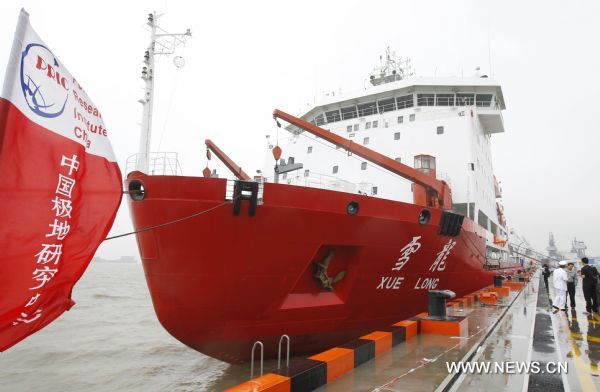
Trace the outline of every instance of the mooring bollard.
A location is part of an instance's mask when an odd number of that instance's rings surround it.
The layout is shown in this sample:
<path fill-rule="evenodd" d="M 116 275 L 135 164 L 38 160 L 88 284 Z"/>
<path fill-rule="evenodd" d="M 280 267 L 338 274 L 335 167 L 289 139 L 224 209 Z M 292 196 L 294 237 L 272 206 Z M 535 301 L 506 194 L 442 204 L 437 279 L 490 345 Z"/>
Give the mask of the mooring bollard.
<path fill-rule="evenodd" d="M 428 293 L 428 317 L 446 317 L 446 301 L 455 297 L 455 292 L 448 290 L 430 290 Z"/>
<path fill-rule="evenodd" d="M 502 287 L 502 282 L 505 278 L 503 276 L 499 275 L 495 275 L 494 278 L 494 287 Z"/>

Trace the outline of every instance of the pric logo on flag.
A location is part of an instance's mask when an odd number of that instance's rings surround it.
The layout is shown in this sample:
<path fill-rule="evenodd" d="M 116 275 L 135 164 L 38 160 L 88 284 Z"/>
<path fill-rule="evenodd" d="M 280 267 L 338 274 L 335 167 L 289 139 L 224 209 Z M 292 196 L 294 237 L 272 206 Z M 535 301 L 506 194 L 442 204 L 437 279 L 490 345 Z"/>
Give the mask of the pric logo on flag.
<path fill-rule="evenodd" d="M 21 87 L 27 104 L 34 113 L 45 118 L 54 118 L 60 116 L 64 111 L 67 103 L 69 91 L 69 85 L 67 79 L 61 75 L 61 69 L 60 64 L 51 51 L 43 45 L 35 43 L 30 43 L 22 53 L 20 71 Z"/>

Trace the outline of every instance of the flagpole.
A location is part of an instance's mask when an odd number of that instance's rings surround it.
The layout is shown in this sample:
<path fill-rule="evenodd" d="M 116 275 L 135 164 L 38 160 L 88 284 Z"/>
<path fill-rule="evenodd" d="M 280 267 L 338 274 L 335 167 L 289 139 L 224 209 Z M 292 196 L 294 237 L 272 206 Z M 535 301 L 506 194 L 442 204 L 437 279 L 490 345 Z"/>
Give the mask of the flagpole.
<path fill-rule="evenodd" d="M 15 74 L 17 70 L 15 69 L 20 63 L 20 59 L 22 43 L 24 40 L 26 31 L 29 24 L 29 14 L 22 8 L 19 15 L 12 46 L 7 65 L 2 90 L 0 96 L 0 98 L 9 99 L 12 93 L 14 87 L 15 79 L 7 76 Z M 4 140 L 5 125 L 7 120 L 6 111 L 0 108 L 0 153 L 1 153 Z"/>

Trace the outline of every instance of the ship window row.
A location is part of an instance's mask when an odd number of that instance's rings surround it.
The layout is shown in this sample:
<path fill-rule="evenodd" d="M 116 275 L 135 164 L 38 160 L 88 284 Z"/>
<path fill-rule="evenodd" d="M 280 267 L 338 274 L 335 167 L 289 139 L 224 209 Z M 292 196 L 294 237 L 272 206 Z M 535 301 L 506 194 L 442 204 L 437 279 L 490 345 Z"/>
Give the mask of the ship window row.
<path fill-rule="evenodd" d="M 403 96 L 394 98 L 388 98 L 376 101 L 349 106 L 334 110 L 328 111 L 313 118 L 311 122 L 318 126 L 328 123 L 351 119 L 398 110 L 414 107 L 415 105 L 413 94 Z M 457 93 L 420 93 L 416 95 L 417 106 L 465 106 L 488 107 L 492 106 L 493 94 Z M 403 116 L 398 116 L 398 123 L 403 122 Z"/>
<path fill-rule="evenodd" d="M 338 110 L 334 110 L 326 112 L 315 117 L 312 121 L 315 125 L 322 125 L 326 123 L 335 122 L 345 120 L 393 111 L 401 109 L 409 108 L 414 106 L 414 99 L 412 94 L 399 97 L 384 99 L 382 100 L 344 107 Z"/>
<path fill-rule="evenodd" d="M 371 122 L 371 121 L 365 123 L 365 129 L 378 128 L 379 124 L 378 120 L 376 120 Z M 355 132 L 359 130 L 360 126 L 360 124 L 356 124 L 352 125 L 348 125 L 346 129 L 348 133 Z M 384 124 L 386 128 L 390 125 L 387 123 Z"/>
<path fill-rule="evenodd" d="M 444 134 L 444 126 L 436 126 L 436 134 L 440 135 Z M 401 132 L 395 132 L 391 135 L 393 135 L 393 140 L 398 141 L 401 137 Z M 363 137 L 363 145 L 368 145 L 370 142 L 370 137 Z M 306 154 L 311 154 L 313 151 L 313 146 L 308 146 Z M 473 171 L 475 170 L 475 163 L 469 163 L 468 168 Z M 348 126 L 348 132 L 352 131 L 352 129 L 356 130 L 356 127 Z M 349 137 L 352 138 L 356 135 L 353 133 L 349 133 Z M 336 145 L 336 149 L 340 148 Z M 354 125 L 357 126 L 358 124 Z M 399 160 L 399 158 L 396 159 Z M 478 163 L 479 166 L 479 160 Z"/>
<path fill-rule="evenodd" d="M 445 93 L 436 94 L 432 93 L 422 93 L 417 95 L 417 106 L 466 106 L 487 107 L 491 106 L 493 98 L 493 94 L 455 93 L 457 94 Z"/>
<path fill-rule="evenodd" d="M 339 167 L 338 165 L 334 165 L 333 167 L 332 165 L 332 174 L 338 174 L 339 172 Z M 367 168 L 367 163 L 368 162 L 364 161 L 362 162 L 361 163 L 361 170 L 366 170 Z M 401 158 L 399 157 L 397 157 L 393 159 L 398 162 L 401 162 Z M 427 162 L 427 168 L 429 168 L 429 162 Z M 306 173 L 309 171 L 307 170 L 304 172 Z"/>

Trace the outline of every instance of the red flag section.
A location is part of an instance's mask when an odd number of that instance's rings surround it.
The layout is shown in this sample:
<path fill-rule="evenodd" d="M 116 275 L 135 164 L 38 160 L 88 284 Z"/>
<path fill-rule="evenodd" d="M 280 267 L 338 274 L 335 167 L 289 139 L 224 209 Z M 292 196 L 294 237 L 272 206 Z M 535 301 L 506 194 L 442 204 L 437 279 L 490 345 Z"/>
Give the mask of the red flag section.
<path fill-rule="evenodd" d="M 85 270 L 98 247 L 109 231 L 121 200 L 122 180 L 101 114 L 85 92 L 61 62 L 32 29 L 26 11 L 21 11 L 0 100 L 0 254 L 0 351 L 5 350 L 50 323 L 73 305 L 71 294 L 73 287 Z"/>

